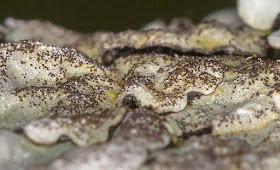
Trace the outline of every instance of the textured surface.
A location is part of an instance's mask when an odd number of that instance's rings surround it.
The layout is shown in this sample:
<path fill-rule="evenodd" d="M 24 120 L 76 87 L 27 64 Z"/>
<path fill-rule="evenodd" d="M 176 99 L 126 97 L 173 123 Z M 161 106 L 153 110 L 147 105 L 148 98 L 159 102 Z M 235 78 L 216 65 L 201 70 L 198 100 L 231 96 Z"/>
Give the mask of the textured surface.
<path fill-rule="evenodd" d="M 170 144 L 171 140 L 176 141 L 181 134 L 181 131 L 173 120 L 167 119 L 156 114 L 152 111 L 146 108 L 141 108 L 128 112 L 127 117 L 120 126 L 112 140 L 105 144 L 75 150 L 70 152 L 53 162 L 48 168 L 51 169 L 101 169 L 108 170 L 113 168 L 115 169 L 126 170 L 135 169 L 141 166 L 148 157 L 148 150 L 151 151 L 163 148 Z"/>
<path fill-rule="evenodd" d="M 222 62 L 226 64 L 226 69 L 223 75 L 223 82 L 218 85 L 218 86 L 212 94 L 205 96 L 195 97 L 190 106 L 178 113 L 169 115 L 178 121 L 180 126 L 185 129 L 186 132 L 200 130 L 206 128 L 213 128 L 213 134 L 236 133 L 261 128 L 271 121 L 275 119 L 279 118 L 278 95 L 279 63 L 267 60 L 264 61 L 247 58 L 248 59 L 237 57 L 222 57 Z"/>
<path fill-rule="evenodd" d="M 19 21 L 9 18 L 0 29 L 7 42 L 0 45 L 0 128 L 0 142 L 1 146 L 0 167 L 7 169 L 108 169 L 186 169 L 258 169 L 276 169 L 280 167 L 279 123 L 280 93 L 279 83 L 280 69 L 279 61 L 269 57 L 264 39 L 253 34 L 248 30 L 230 31 L 227 26 L 216 22 L 201 23 L 195 26 L 189 19 L 179 18 L 172 20 L 170 24 L 163 25 L 160 30 L 146 28 L 146 31 L 126 31 L 119 33 L 96 33 L 92 34 L 76 33 L 49 23 L 35 20 L 31 21 Z M 36 39 L 44 42 L 29 40 L 21 41 L 21 39 Z M 19 42 L 8 42 L 15 39 Z"/>
<path fill-rule="evenodd" d="M 181 53 L 193 52 L 205 54 L 212 54 L 216 53 L 221 52 L 229 54 L 236 54 L 245 55 L 256 54 L 260 56 L 265 55 L 266 50 L 262 47 L 264 43 L 259 37 L 255 36 L 249 32 L 244 31 L 240 31 L 232 32 L 223 24 L 216 22 L 206 22 L 190 28 L 186 31 L 180 31 L 180 28 L 177 32 L 161 30 L 134 31 L 131 30 L 119 33 L 112 36 L 112 39 L 109 39 L 104 47 L 105 49 L 103 60 L 105 63 L 109 63 L 113 60 L 112 56 L 115 52 L 122 51 L 122 49 L 127 49 L 138 50 L 156 48 L 158 47 L 170 49 Z"/>
<path fill-rule="evenodd" d="M 187 105 L 187 97 L 188 93 L 193 92 L 200 93 L 204 95 L 207 95 L 213 92 L 216 87 L 222 80 L 223 63 L 219 62 L 219 58 L 208 58 L 189 56 L 177 56 L 173 57 L 165 55 L 152 54 L 148 55 L 142 55 L 137 64 L 134 64 L 125 76 L 125 85 L 117 99 L 119 103 L 126 100 L 130 96 L 134 96 L 135 98 L 136 105 L 142 106 L 147 106 L 152 107 L 157 113 L 176 112 L 183 110 Z M 127 61 L 131 63 L 139 57 L 135 59 L 132 55 Z M 121 70 L 125 70 L 122 68 L 129 68 L 126 66 L 116 66 Z"/>
<path fill-rule="evenodd" d="M 43 45 L 42 43 L 29 41 L 21 41 L 16 43 L 1 44 L 0 51 L 1 72 L 0 93 L 0 113 L 0 127 L 10 128 L 12 129 L 21 127 L 30 121 L 45 115 L 48 116 L 50 111 L 57 112 L 69 112 L 66 114 L 78 114 L 82 111 L 112 108 L 116 106 L 116 96 L 120 88 L 117 83 L 116 78 L 111 71 L 73 49 L 55 47 Z"/>
<path fill-rule="evenodd" d="M 56 142 L 63 135 L 67 136 L 77 144 L 81 146 L 85 146 L 91 144 L 103 142 L 107 140 L 109 136 L 109 132 L 110 128 L 117 125 L 123 118 L 126 112 L 125 108 L 120 108 L 110 112 L 108 111 L 100 112 L 96 111 L 92 113 L 84 114 L 80 114 L 72 116 L 56 116 L 49 118 L 41 119 L 37 121 L 31 123 L 24 127 L 24 132 L 30 139 L 36 143 L 43 144 L 52 144 Z"/>

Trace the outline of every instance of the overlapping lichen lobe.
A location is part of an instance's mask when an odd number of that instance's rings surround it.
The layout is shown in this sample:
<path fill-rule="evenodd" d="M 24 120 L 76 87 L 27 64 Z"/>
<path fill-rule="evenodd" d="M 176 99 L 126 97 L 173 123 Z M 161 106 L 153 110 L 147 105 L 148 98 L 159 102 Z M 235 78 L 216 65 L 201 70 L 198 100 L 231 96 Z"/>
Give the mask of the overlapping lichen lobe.
<path fill-rule="evenodd" d="M 124 92 L 129 93 L 135 91 L 136 92 L 138 88 L 140 93 L 140 87 L 147 91 L 148 89 L 149 96 L 154 96 L 150 100 L 158 100 L 151 103 L 158 102 L 158 105 L 151 106 L 159 112 L 163 108 L 162 112 L 168 111 L 172 111 L 172 108 L 175 108 L 178 101 L 187 103 L 187 93 L 195 91 L 193 92 L 209 93 L 217 84 L 219 78 L 222 74 L 224 64 L 219 57 L 208 59 L 207 57 L 191 56 L 183 56 L 175 55 L 174 57 L 164 54 L 156 54 L 153 53 L 149 54 L 143 54 L 141 58 L 138 58 L 138 55 L 135 55 L 138 62 L 135 62 L 128 71 L 127 73 L 123 70 L 122 74 L 124 74 L 126 83 L 120 95 Z M 117 65 L 115 66 L 122 68 L 122 63 L 125 63 L 125 60 L 133 60 L 133 54 L 127 58 L 122 57 L 116 60 Z M 141 106 L 149 106 L 144 104 L 140 101 L 139 102 Z M 183 108 L 183 104 L 181 103 L 179 108 Z M 141 99 L 135 99 L 138 100 L 143 100 Z M 139 97 L 135 94 L 137 98 Z"/>
<path fill-rule="evenodd" d="M 211 126 L 212 117 L 216 105 L 217 114 L 221 115 L 229 115 L 224 117 L 222 116 L 220 122 L 224 121 L 223 125 L 228 127 L 219 127 L 230 133 L 239 133 L 244 130 L 240 126 L 239 132 L 229 127 L 237 123 L 247 127 L 251 124 L 255 124 L 255 127 L 249 127 L 244 129 L 246 130 L 257 130 L 265 126 L 277 117 L 278 111 L 274 109 L 275 107 L 273 101 L 269 105 L 271 106 L 264 106 L 263 110 L 259 110 L 251 113 L 252 119 L 249 115 L 243 115 L 242 120 L 245 120 L 247 116 L 249 123 L 240 123 L 241 118 L 242 116 L 230 116 L 229 112 L 232 112 L 232 107 L 237 108 L 251 101 L 251 102 L 262 96 L 272 97 L 273 92 L 276 86 L 279 72 L 277 64 L 269 60 L 261 60 L 249 58 L 241 58 L 239 62 L 234 61 L 239 57 L 232 56 L 231 58 L 225 57 L 222 61 L 225 65 L 223 72 L 223 81 L 211 95 L 202 95 L 202 101 L 205 101 L 205 105 L 210 104 L 213 99 L 213 108 L 204 108 L 204 106 L 200 108 L 194 105 L 200 105 L 199 99 L 195 99 L 195 102 L 188 105 L 182 113 L 175 114 L 171 114 L 170 117 L 173 117 L 184 131 L 188 133 L 203 128 Z M 228 110 L 228 114 L 224 112 L 220 113 L 222 106 L 224 106 L 224 110 Z M 194 114 L 201 115 L 201 121 L 198 125 L 199 118 L 194 116 Z M 198 110 L 203 110 L 204 116 L 198 113 Z M 223 99 L 222 95 L 225 95 L 225 99 Z M 265 101 L 269 99 L 260 99 Z M 213 130 L 217 132 L 217 128 Z"/>
<path fill-rule="evenodd" d="M 127 167 L 127 164 L 131 157 L 128 155 L 134 155 L 132 161 L 135 162 L 133 167 L 139 167 L 141 162 L 142 164 L 146 158 L 147 149 L 153 150 L 165 147 L 169 143 L 168 138 L 168 134 L 167 129 L 162 121 L 166 121 L 164 117 L 161 117 L 153 112 L 153 111 L 146 108 L 140 108 L 138 109 L 134 109 L 130 111 L 125 119 L 119 127 L 119 134 L 115 134 L 111 141 L 102 145 L 94 145 L 86 149 L 87 151 L 91 151 L 86 153 L 81 151 L 74 153 L 69 153 L 75 155 L 73 161 L 81 166 L 91 165 L 91 167 L 99 165 L 99 166 L 106 167 L 108 166 L 102 166 L 99 161 L 87 161 L 90 160 L 95 160 L 97 155 L 102 155 L 101 159 L 102 158 L 109 159 L 111 163 L 114 162 L 115 159 L 120 157 L 120 155 L 125 155 L 119 160 L 117 160 L 119 166 L 123 167 Z M 61 166 L 70 166 L 65 160 L 67 158 L 63 156 L 60 160 L 65 163 Z M 139 164 L 138 160 L 141 155 L 143 157 Z M 82 158 L 87 159 L 84 162 Z M 53 164 L 55 168 L 57 164 Z M 135 152 L 139 154 L 135 155 L 134 156 Z M 164 134 L 167 137 L 163 137 Z M 71 155 L 71 160 L 73 157 Z M 57 163 L 58 161 L 54 162 Z M 112 158 L 113 155 L 113 161 Z"/>
<path fill-rule="evenodd" d="M 58 113 L 62 116 L 67 114 L 71 115 L 98 110 L 98 108 L 112 108 L 116 106 L 116 99 L 109 99 L 115 97 L 120 89 L 117 76 L 108 69 L 101 65 L 97 62 L 85 56 L 73 49 L 65 48 L 60 48 L 52 46 L 47 46 L 41 43 L 27 40 L 28 41 L 13 42 L 5 44 L 1 44 L 2 48 L 1 63 L 3 71 L 6 76 L 8 83 L 0 85 L 9 86 L 9 81 L 12 86 L 6 91 L 1 91 L 2 95 L 2 99 L 17 100 L 7 107 L 3 107 L 7 117 L 13 117 L 15 121 L 28 113 L 20 125 L 16 122 L 14 126 L 21 126 L 32 120 L 42 116 L 48 112 Z M 10 113 L 14 108 L 21 107 L 23 113 Z M 7 122 L 2 125 L 13 129 L 13 126 Z M 47 117 L 51 115 L 46 114 Z"/>
<path fill-rule="evenodd" d="M 244 115 L 236 115 L 226 116 L 227 119 L 221 119 L 222 126 L 229 126 L 223 128 L 233 132 L 225 132 L 228 133 L 238 133 L 244 130 L 256 130 L 265 126 L 273 120 L 278 118 L 279 114 L 275 106 L 275 101 L 271 100 L 272 95 L 277 85 L 277 79 L 279 72 L 278 67 L 279 64 L 273 61 L 268 60 L 260 61 L 252 59 L 248 59 L 247 65 L 242 65 L 236 68 L 234 71 L 236 75 L 232 83 L 233 93 L 233 97 L 235 97 L 230 100 L 236 100 L 236 95 L 240 95 L 240 99 L 246 97 L 248 102 L 251 100 L 255 101 L 255 103 L 258 103 L 259 98 L 267 97 L 268 98 L 259 100 L 263 100 L 262 105 L 260 110 L 260 106 L 256 104 L 254 111 L 250 111 L 251 113 L 246 114 L 246 108 L 244 112 Z M 247 128 L 243 129 L 241 126 L 239 130 L 235 131 L 239 124 Z M 265 105 L 266 101 L 270 101 L 266 106 Z M 235 128 L 230 128 L 231 125 L 232 127 L 235 123 Z M 237 101 L 242 102 L 237 99 Z M 220 124 L 216 126 L 220 126 Z"/>
<path fill-rule="evenodd" d="M 56 142 L 60 138 L 65 135 L 71 139 L 75 143 L 80 146 L 85 146 L 96 143 L 105 142 L 109 137 L 109 132 L 111 128 L 119 124 L 123 119 L 126 114 L 126 108 L 117 108 L 116 110 L 96 109 L 93 111 L 89 111 L 81 110 L 75 114 L 71 114 L 73 108 L 66 107 L 62 107 L 63 114 L 59 113 L 55 113 L 51 117 L 38 120 L 31 123 L 24 127 L 24 131 L 29 138 L 36 143 L 43 144 L 52 144 Z M 54 108 L 57 109 L 58 107 Z"/>
<path fill-rule="evenodd" d="M 166 51 L 171 51 L 171 53 L 186 54 L 192 53 L 197 54 L 204 55 L 221 54 L 250 55 L 254 53 L 261 56 L 265 54 L 264 48 L 259 47 L 264 44 L 261 39 L 248 33 L 240 32 L 233 32 L 224 25 L 219 23 L 211 22 L 203 23 L 194 28 L 187 31 L 177 32 L 173 32 L 166 30 L 154 30 L 154 29 L 141 32 L 139 31 L 131 31 L 131 30 L 114 35 L 114 38 L 106 43 L 105 49 L 109 52 L 120 52 L 126 49 L 132 49 L 131 51 L 135 53 L 144 51 L 149 52 L 149 49 L 153 49 L 152 51 L 157 51 L 154 49 L 161 49 L 159 53 L 165 53 L 163 49 L 168 49 L 170 49 Z M 103 53 L 103 58 L 106 59 L 106 52 Z M 110 60 L 114 60 L 112 56 Z"/>
<path fill-rule="evenodd" d="M 277 80 L 278 69 L 275 69 L 276 65 L 272 64 L 275 62 L 266 60 L 264 61 L 260 61 L 252 59 L 248 59 L 246 62 L 242 60 L 240 62 L 236 62 L 235 59 L 239 57 L 232 57 L 231 61 L 230 62 L 226 61 L 227 60 L 221 62 L 225 64 L 225 65 L 221 72 L 222 74 L 227 71 L 225 79 L 227 81 L 231 81 L 234 79 L 236 80 L 234 85 L 233 86 L 234 89 L 244 90 L 248 91 L 249 90 L 251 85 L 256 84 L 264 84 L 264 89 L 259 89 L 262 91 L 261 93 L 269 94 L 273 89 L 269 90 L 274 85 L 273 81 Z M 237 118 L 231 117 L 232 121 L 231 124 L 234 124 L 233 121 L 238 121 L 239 118 L 235 119 Z M 227 77 L 230 75 L 229 72 L 234 72 L 235 76 L 233 77 Z M 258 114 L 254 115 L 256 119 L 260 119 L 259 115 Z M 263 65 L 267 66 L 265 71 L 262 70 L 263 66 L 261 65 Z M 268 88 L 268 93 L 266 92 L 265 88 Z M 232 65 L 237 68 L 233 69 L 231 65 Z M 246 80 L 248 77 L 253 80 Z M 260 111 L 260 114 L 263 115 L 263 111 Z M 267 115 L 267 119 L 271 116 Z M 258 124 L 262 127 L 264 125 Z M 226 129 L 230 128 L 229 127 L 229 126 L 225 128 Z M 250 97 L 252 98 L 255 95 L 253 94 L 254 95 Z M 211 118 L 209 118 L 209 121 L 211 121 Z M 273 116 L 270 118 L 274 119 Z M 266 119 L 266 116 L 263 118 Z M 275 110 L 271 112 L 275 112 Z M 266 123 L 268 122 L 264 120 Z M 242 98 L 245 97 L 244 95 Z M 209 122 L 208 125 L 206 126 L 209 126 Z M 230 69 L 227 68 L 230 67 Z M 268 110 L 268 108 L 265 109 Z M 241 89 L 238 88 L 240 87 Z M 234 90 L 233 93 L 235 92 Z"/>

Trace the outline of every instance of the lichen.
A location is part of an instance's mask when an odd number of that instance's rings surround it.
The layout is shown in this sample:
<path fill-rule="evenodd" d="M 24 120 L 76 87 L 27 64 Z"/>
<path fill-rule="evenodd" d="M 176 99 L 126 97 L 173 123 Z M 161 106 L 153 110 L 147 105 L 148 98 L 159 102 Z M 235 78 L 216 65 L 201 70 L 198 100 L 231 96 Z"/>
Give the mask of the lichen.
<path fill-rule="evenodd" d="M 107 32 L 79 33 L 61 27 L 48 22 L 36 20 L 24 21 L 8 18 L 0 28 L 0 33 L 5 43 L 0 44 L 0 129 L 9 129 L 0 131 L 1 146 L 0 167 L 7 169 L 130 169 L 197 169 L 238 169 L 279 168 L 279 128 L 280 90 L 279 86 L 280 74 L 279 62 L 271 57 L 265 40 L 247 29 L 231 31 L 226 25 L 213 21 L 194 25 L 189 19 L 183 18 L 173 19 L 170 24 L 162 24 L 159 29 L 149 29 L 159 25 L 152 25 L 144 30 L 129 30 L 118 33 Z"/>
<path fill-rule="evenodd" d="M 230 57 L 222 57 L 221 61 L 225 63 L 231 69 L 225 68 L 223 75 L 223 82 L 218 85 L 214 92 L 209 95 L 201 95 L 200 97 L 196 97 L 189 106 L 182 111 L 175 114 L 169 115 L 180 123 L 179 124 L 185 131 L 187 133 L 209 128 L 213 129 L 212 133 L 221 135 L 231 133 L 237 133 L 245 131 L 256 130 L 267 125 L 271 121 L 279 118 L 279 110 L 276 99 L 272 94 L 276 92 L 278 88 L 279 68 L 279 63 L 268 60 L 255 60 L 254 58 Z"/>
<path fill-rule="evenodd" d="M 30 123 L 24 127 L 24 131 L 27 136 L 34 142 L 40 144 L 52 144 L 57 142 L 61 136 L 67 136 L 74 142 L 80 146 L 86 146 L 92 144 L 104 142 L 109 138 L 109 131 L 111 127 L 115 126 L 121 122 L 126 112 L 126 108 L 119 108 L 111 111 L 106 111 L 100 112 L 96 111 L 92 113 L 84 114 L 86 113 L 76 115 L 60 116 L 54 116 L 50 118 L 46 118 L 35 121 Z"/>
<path fill-rule="evenodd" d="M 0 127 L 10 128 L 12 129 L 19 128 L 26 124 L 30 121 L 49 114 L 52 109 L 56 107 L 71 107 L 80 105 L 80 111 L 91 109 L 93 110 L 114 108 L 116 105 L 116 95 L 120 89 L 117 76 L 105 67 L 100 65 L 95 61 L 85 56 L 73 49 L 65 48 L 60 48 L 52 46 L 47 46 L 41 43 L 32 41 L 21 41 L 17 43 L 11 42 L 12 43 L 1 44 L 0 51 L 1 55 L 0 60 L 1 64 L 0 101 L 0 118 Z M 73 108 L 72 113 L 78 108 Z M 111 95 L 107 96 L 109 92 Z"/>
<path fill-rule="evenodd" d="M 141 58 L 130 56 L 127 60 L 132 63 L 135 60 L 139 59 L 138 63 L 134 64 L 129 70 L 124 79 L 125 83 L 124 87 L 118 97 L 118 103 L 121 103 L 128 96 L 133 95 L 140 104 L 141 107 L 151 107 L 155 111 L 159 113 L 176 112 L 183 110 L 187 105 L 188 93 L 192 92 L 196 92 L 207 95 L 213 92 L 218 84 L 222 81 L 223 64 L 219 62 L 219 58 L 210 58 L 187 56 L 178 56 L 172 57 L 167 55 L 151 54 L 142 55 Z M 119 68 L 125 66 L 116 66 Z"/>

